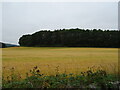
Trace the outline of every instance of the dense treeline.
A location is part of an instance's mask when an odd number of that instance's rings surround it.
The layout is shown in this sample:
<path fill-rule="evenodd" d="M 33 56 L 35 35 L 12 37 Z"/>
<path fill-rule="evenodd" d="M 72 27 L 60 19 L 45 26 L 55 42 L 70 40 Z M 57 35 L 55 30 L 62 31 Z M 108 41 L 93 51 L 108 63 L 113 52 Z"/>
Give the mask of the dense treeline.
<path fill-rule="evenodd" d="M 118 34 L 119 31 L 114 30 L 110 31 L 112 30 L 104 30 L 104 31 L 99 29 L 97 30 L 98 29 L 88 30 L 80 29 L 76 28 L 78 29 L 66 29 L 51 31 L 40 31 L 35 33 L 31 35 L 23 35 L 19 40 L 20 47 L 21 46 L 38 47 L 44 47 L 42 46 L 47 47 L 114 47 L 118 48 L 119 47 L 119 43 Z"/>
<path fill-rule="evenodd" d="M 5 48 L 6 46 L 4 43 L 0 42 L 0 48 Z"/>

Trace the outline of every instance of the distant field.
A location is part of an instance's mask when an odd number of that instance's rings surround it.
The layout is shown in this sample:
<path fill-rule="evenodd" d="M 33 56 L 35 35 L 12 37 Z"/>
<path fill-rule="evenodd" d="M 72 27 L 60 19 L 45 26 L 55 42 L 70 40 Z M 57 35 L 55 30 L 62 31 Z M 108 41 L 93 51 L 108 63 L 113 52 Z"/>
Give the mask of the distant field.
<path fill-rule="evenodd" d="M 113 73 L 117 72 L 118 56 L 118 49 L 116 48 L 75 48 L 51 47 L 39 47 L 41 48 L 35 47 L 14 47 L 10 48 L 4 48 L 2 54 L 3 55 L 2 60 L 3 66 L 2 64 L 4 76 L 10 74 L 10 68 L 15 67 L 16 72 L 21 74 L 24 78 L 26 72 L 27 72 L 35 66 L 38 66 L 40 69 L 42 74 L 43 73 L 49 75 L 54 74 L 56 73 L 56 69 L 58 68 L 60 73 L 66 72 L 67 73 L 74 73 L 76 74 L 80 72 L 80 71 L 84 71 L 88 69 L 88 67 L 96 66 L 96 67 L 101 65 L 102 67 L 108 71 L 108 72 Z"/>

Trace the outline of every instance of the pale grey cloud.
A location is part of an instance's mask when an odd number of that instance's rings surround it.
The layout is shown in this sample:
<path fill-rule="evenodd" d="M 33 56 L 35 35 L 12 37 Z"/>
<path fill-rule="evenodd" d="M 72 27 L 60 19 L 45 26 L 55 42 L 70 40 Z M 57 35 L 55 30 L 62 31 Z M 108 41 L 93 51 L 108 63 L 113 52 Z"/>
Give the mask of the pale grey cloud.
<path fill-rule="evenodd" d="M 118 17 L 118 6 L 117 2 L 78 2 L 72 3 L 67 2 L 61 3 L 50 2 L 42 3 L 44 2 L 35 3 L 37 2 L 31 3 L 33 2 L 23 3 L 12 3 L 14 2 L 9 3 L 5 2 L 7 3 L 3 3 L 3 8 L 2 6 L 3 14 L 2 12 L 3 18 L 2 16 L 3 22 L 2 20 L 3 28 L 3 40 L 4 42 L 17 43 L 20 36 L 21 36 L 24 34 L 31 33 L 35 32 L 40 29 L 51 29 L 51 30 L 63 28 L 91 28 L 112 29 L 117 29 L 118 27 L 118 21 L 117 23 Z"/>

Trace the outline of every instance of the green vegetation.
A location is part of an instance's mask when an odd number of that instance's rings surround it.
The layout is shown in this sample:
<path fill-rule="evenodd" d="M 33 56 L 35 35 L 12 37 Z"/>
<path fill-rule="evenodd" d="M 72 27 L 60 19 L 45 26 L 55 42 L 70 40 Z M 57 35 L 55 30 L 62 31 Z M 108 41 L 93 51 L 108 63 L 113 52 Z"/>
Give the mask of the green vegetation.
<path fill-rule="evenodd" d="M 51 31 L 41 31 L 34 33 L 31 35 L 23 35 L 19 40 L 19 42 L 20 46 L 33 47 L 112 47 L 116 48 L 120 47 L 119 44 L 118 36 L 119 32 L 120 31 L 114 30 L 106 30 L 104 31 L 100 29 L 96 30 L 98 29 L 88 30 L 88 29 L 86 30 L 77 28 L 75 29 L 67 29 Z"/>
<path fill-rule="evenodd" d="M 114 88 L 116 89 L 119 88 L 119 84 L 120 82 L 118 81 L 118 77 L 117 75 L 107 74 L 106 71 L 100 68 L 96 70 L 97 69 L 91 68 L 89 68 L 86 72 L 82 72 L 76 75 L 72 73 L 68 74 L 64 73 L 63 74 L 59 74 L 59 70 L 58 68 L 55 75 L 53 75 L 47 76 L 41 73 L 41 71 L 37 66 L 35 67 L 31 70 L 30 69 L 30 74 L 28 73 L 26 73 L 26 77 L 25 79 L 21 79 L 20 75 L 18 75 L 14 74 L 14 70 L 16 69 L 12 68 L 11 71 L 11 75 L 10 75 L 6 78 L 5 79 L 3 75 L 3 88 L 87 88 L 85 89 L 90 88 L 94 88 L 100 90 L 102 89 L 107 90 Z"/>
<path fill-rule="evenodd" d="M 6 47 L 4 43 L 0 42 L 0 48 L 5 48 Z"/>
<path fill-rule="evenodd" d="M 2 66 L 3 70 L 3 88 L 95 88 L 99 89 L 118 88 L 118 82 L 119 84 L 118 77 L 118 49 L 116 48 L 81 48 L 75 47 L 77 48 L 59 47 L 13 47 L 11 48 L 2 48 L 2 58 L 3 62 Z M 90 68 L 88 70 L 88 67 L 92 67 Z M 34 67 L 34 66 L 38 66 L 39 67 Z M 31 70 L 29 69 L 34 68 Z"/>

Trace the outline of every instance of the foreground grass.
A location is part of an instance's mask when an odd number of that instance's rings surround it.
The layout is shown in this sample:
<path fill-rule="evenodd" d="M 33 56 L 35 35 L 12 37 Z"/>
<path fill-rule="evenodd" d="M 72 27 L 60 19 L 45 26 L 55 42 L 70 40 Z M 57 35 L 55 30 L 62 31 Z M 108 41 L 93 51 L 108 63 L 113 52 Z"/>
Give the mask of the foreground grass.
<path fill-rule="evenodd" d="M 47 76 L 41 73 L 41 72 L 38 68 L 37 66 L 35 67 L 31 70 L 30 71 L 29 73 L 26 73 L 26 77 L 25 79 L 21 79 L 20 75 L 21 74 L 17 75 L 14 73 L 15 69 L 13 67 L 11 70 L 11 75 L 10 75 L 5 79 L 3 75 L 3 86 L 1 87 L 6 88 L 84 88 L 88 89 L 90 88 L 107 90 L 111 89 L 113 90 L 113 88 L 116 89 L 118 89 L 120 83 L 118 79 L 118 75 L 109 74 L 104 70 L 101 68 L 96 69 L 92 67 L 93 68 L 89 68 L 86 72 L 81 72 L 78 74 L 74 74 L 72 73 L 68 74 L 64 73 L 60 74 L 58 68 L 55 72 L 57 73 L 55 75 L 51 75 Z"/>
<path fill-rule="evenodd" d="M 8 68 L 15 67 L 16 71 L 16 73 L 20 72 L 22 76 L 20 76 L 24 79 L 26 77 L 25 73 L 30 70 L 30 69 L 36 65 L 39 66 L 43 74 L 48 75 L 55 75 L 55 68 L 59 66 L 59 73 L 61 73 L 61 74 L 65 72 L 67 74 L 71 73 L 78 74 L 81 72 L 86 71 L 88 67 L 95 66 L 102 66 L 107 72 L 108 73 L 117 73 L 118 61 L 118 49 L 116 48 L 76 48 L 58 47 L 40 47 L 42 48 L 34 47 L 15 47 L 11 48 L 6 48 L 2 49 L 3 53 L 2 54 L 2 58 L 3 64 L 2 62 L 4 77 L 10 76 L 9 75 L 11 74 Z"/>

